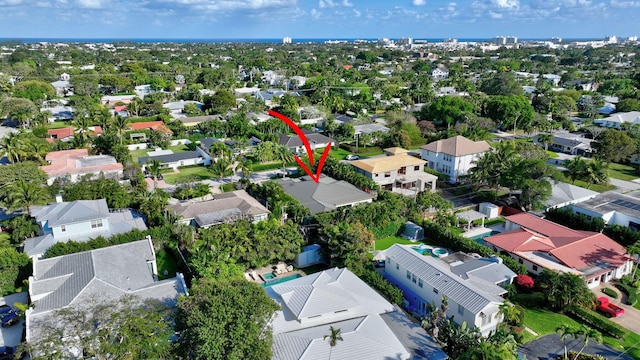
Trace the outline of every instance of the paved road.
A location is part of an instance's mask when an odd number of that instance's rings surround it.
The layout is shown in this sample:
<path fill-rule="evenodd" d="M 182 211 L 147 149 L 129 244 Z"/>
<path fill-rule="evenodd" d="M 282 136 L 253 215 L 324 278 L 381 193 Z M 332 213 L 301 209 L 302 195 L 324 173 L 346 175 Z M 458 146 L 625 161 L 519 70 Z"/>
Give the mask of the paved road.
<path fill-rule="evenodd" d="M 608 298 L 610 302 L 624 309 L 625 311 L 624 315 L 620 317 L 609 319 L 612 321 L 620 325 L 633 332 L 640 334 L 640 311 L 631 306 L 624 304 L 623 301 L 626 301 L 626 296 L 617 288 L 611 284 L 605 284 L 591 290 L 597 297 L 604 297 Z M 605 287 L 610 288 L 618 294 L 618 298 L 615 299 L 603 293 L 602 290 Z"/>
<path fill-rule="evenodd" d="M 531 360 L 537 359 L 542 360 L 551 360 L 556 358 L 556 356 L 564 354 L 564 346 L 559 334 L 550 334 L 522 345 L 518 349 L 520 353 L 526 355 L 526 359 Z M 597 354 L 602 356 L 606 359 L 627 360 L 633 360 L 633 358 L 618 351 L 606 345 L 597 343 L 596 341 L 590 340 L 588 346 L 584 349 L 583 353 L 590 354 Z M 580 351 L 584 342 L 582 338 L 577 339 L 572 339 L 567 341 L 567 351 Z"/>
<path fill-rule="evenodd" d="M 396 335 L 402 344 L 412 355 L 411 360 L 443 360 L 449 358 L 442 350 L 418 323 L 414 323 L 400 308 L 396 306 L 396 312 L 382 314 L 381 316 L 385 322 Z"/>

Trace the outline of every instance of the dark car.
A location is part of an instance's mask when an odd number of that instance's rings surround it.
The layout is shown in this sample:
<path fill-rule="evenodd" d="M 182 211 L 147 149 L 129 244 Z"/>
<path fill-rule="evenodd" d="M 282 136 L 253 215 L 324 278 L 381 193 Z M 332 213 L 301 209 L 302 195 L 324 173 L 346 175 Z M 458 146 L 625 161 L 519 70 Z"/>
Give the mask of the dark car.
<path fill-rule="evenodd" d="M 13 311 L 13 310 L 10 306 L 6 305 L 1 305 L 0 308 L 0 315 L 6 314 L 7 313 Z"/>
<path fill-rule="evenodd" d="M 0 348 L 0 360 L 5 360 L 14 359 L 16 348 L 14 347 L 3 346 L 1 347 Z"/>
<path fill-rule="evenodd" d="M 9 327 L 13 325 L 14 325 L 20 321 L 20 317 L 19 316 L 15 311 L 12 310 L 10 311 L 0 315 L 1 317 L 1 323 L 2 327 Z"/>

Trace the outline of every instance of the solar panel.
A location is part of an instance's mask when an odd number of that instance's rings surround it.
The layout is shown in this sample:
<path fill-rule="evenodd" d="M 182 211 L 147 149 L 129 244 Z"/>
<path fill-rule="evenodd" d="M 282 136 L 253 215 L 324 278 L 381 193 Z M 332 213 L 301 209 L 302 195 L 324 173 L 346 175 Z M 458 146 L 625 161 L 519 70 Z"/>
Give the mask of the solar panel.
<path fill-rule="evenodd" d="M 617 199 L 611 202 L 611 203 L 615 205 L 621 206 L 632 210 L 636 210 L 640 211 L 640 204 L 620 199 Z"/>

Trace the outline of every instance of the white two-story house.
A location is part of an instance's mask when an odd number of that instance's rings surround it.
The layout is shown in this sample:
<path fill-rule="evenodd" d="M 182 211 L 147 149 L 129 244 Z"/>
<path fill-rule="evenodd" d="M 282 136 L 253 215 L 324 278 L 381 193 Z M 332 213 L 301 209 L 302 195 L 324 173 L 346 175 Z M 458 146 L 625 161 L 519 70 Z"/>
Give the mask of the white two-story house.
<path fill-rule="evenodd" d="M 503 265 L 500 258 L 482 259 L 476 259 L 466 263 L 458 264 L 454 263 L 448 264 L 443 260 L 418 252 L 415 246 L 408 246 L 396 244 L 384 251 L 386 258 L 385 272 L 384 276 L 403 291 L 404 297 L 409 303 L 409 307 L 415 308 L 421 314 L 426 313 L 428 305 L 434 304 L 439 307 L 443 296 L 448 297 L 448 309 L 446 313 L 447 317 L 453 317 L 454 323 L 461 324 L 465 322 L 469 327 L 477 326 L 483 335 L 487 335 L 490 331 L 495 331 L 497 325 L 503 320 L 503 315 L 499 311 L 499 307 L 505 301 L 501 296 L 507 292 L 503 286 L 510 284 L 516 274 Z"/>
<path fill-rule="evenodd" d="M 62 202 L 62 198 L 58 195 L 56 203 L 40 207 L 34 207 L 32 214 L 40 228 L 40 236 L 26 239 L 23 250 L 31 257 L 39 257 L 45 253 L 48 248 L 58 242 L 77 241 L 84 241 L 101 236 L 107 238 L 114 235 L 138 229 L 143 231 L 147 229 L 142 217 L 127 209 L 109 209 L 105 199 L 93 200 L 81 200 L 70 202 Z"/>
<path fill-rule="evenodd" d="M 409 191 L 407 192 L 424 191 L 426 183 L 431 185 L 431 191 L 435 191 L 437 176 L 424 172 L 425 161 L 408 154 L 408 150 L 396 147 L 390 148 L 384 149 L 386 156 L 354 161 L 350 162 L 357 172 L 366 176 L 374 181 L 381 187 L 388 190 L 400 192 Z"/>
<path fill-rule="evenodd" d="M 473 141 L 461 136 L 457 136 L 448 139 L 440 140 L 422 146 L 422 159 L 427 161 L 430 169 L 449 175 L 452 182 L 456 182 L 459 176 L 467 174 L 470 169 L 474 166 L 475 161 L 492 147 L 485 141 Z"/>

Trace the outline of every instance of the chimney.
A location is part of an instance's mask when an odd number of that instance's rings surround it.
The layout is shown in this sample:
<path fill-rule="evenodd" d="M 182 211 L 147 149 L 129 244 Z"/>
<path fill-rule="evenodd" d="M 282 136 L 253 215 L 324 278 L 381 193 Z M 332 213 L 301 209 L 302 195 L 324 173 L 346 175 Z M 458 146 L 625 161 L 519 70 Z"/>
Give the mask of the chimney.
<path fill-rule="evenodd" d="M 61 193 L 59 193 L 55 195 L 55 199 L 56 203 L 61 203 L 63 202 L 63 198 Z"/>

